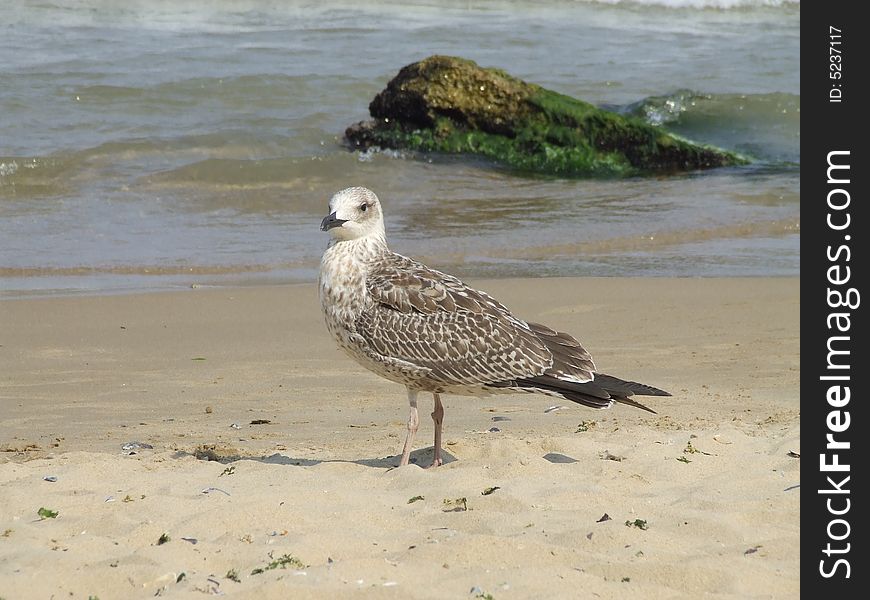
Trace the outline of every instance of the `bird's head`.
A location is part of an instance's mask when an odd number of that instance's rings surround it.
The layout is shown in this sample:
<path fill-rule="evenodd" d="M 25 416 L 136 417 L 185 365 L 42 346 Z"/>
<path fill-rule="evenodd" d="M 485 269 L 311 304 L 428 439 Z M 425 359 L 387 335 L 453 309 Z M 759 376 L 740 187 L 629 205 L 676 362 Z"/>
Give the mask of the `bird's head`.
<path fill-rule="evenodd" d="M 351 187 L 338 192 L 330 199 L 328 208 L 329 214 L 321 221 L 321 230 L 329 232 L 336 240 L 350 240 L 373 236 L 384 237 L 384 223 L 379 200 L 375 193 L 365 187 Z"/>

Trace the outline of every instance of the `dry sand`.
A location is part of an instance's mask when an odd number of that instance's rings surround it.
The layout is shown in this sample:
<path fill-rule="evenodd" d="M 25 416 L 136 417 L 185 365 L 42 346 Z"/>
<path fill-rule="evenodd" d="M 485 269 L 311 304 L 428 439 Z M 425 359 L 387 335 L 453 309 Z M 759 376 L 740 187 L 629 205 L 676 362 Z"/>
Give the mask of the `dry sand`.
<path fill-rule="evenodd" d="M 220 592 L 241 598 L 696 598 L 796 598 L 799 593 L 799 279 L 565 279 L 476 281 L 522 316 L 575 334 L 590 349 L 600 370 L 669 389 L 674 397 L 648 399 L 658 416 L 623 406 L 600 412 L 543 396 L 446 397 L 445 438 L 448 462 L 440 469 L 394 468 L 408 412 L 403 388 L 367 373 L 336 349 L 323 328 L 314 285 L 219 289 L 118 296 L 0 300 L 0 593 L 0 598 L 143 598 L 163 595 L 180 598 Z M 424 418 L 412 458 L 423 464 L 431 460 L 432 422 Z M 125 452 L 121 445 L 134 440 L 154 447 Z M 57 511 L 57 518 L 39 518 L 41 507 Z"/>

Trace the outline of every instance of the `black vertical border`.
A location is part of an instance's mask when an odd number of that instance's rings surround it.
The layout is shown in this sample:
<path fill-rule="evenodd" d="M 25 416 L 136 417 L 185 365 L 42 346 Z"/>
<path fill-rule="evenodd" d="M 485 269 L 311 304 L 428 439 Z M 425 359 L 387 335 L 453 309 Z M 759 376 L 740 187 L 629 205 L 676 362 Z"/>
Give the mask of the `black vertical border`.
<path fill-rule="evenodd" d="M 822 594 L 834 599 L 866 598 L 869 569 L 866 526 L 867 496 L 857 489 L 867 489 L 866 470 L 860 456 L 866 456 L 868 430 L 864 380 L 870 368 L 864 313 L 870 297 L 864 295 L 868 264 L 863 237 L 870 235 L 866 206 L 868 202 L 866 180 L 870 177 L 867 150 L 870 145 L 870 100 L 867 90 L 870 79 L 870 61 L 867 40 L 870 35 L 870 21 L 858 14 L 867 12 L 865 3 L 838 1 L 801 3 L 801 216 L 801 429 L 802 433 L 801 522 L 801 591 L 807 598 Z M 840 355 L 839 363 L 850 364 L 850 369 L 828 370 L 828 340 L 835 335 L 848 336 L 848 341 L 838 340 L 838 348 L 850 350 L 849 356 Z M 856 308 L 829 306 L 828 289 L 845 292 L 854 287 L 862 297 Z M 833 434 L 838 442 L 850 442 L 850 449 L 827 450 L 830 412 L 842 411 L 832 418 L 835 427 L 842 427 L 846 410 L 849 414 L 849 429 Z M 849 179 L 848 185 L 828 183 L 828 155 L 834 151 L 850 151 L 836 156 L 838 164 L 849 164 L 848 177 L 844 168 L 833 172 Z M 851 396 L 848 405 L 831 407 L 826 396 L 831 384 L 849 385 Z M 828 194 L 837 188 L 848 191 L 848 207 L 834 212 L 828 206 Z M 828 315 L 837 312 L 849 312 L 849 332 L 829 329 Z M 835 452 L 841 464 L 850 464 L 849 472 L 823 472 L 820 461 L 824 453 L 831 464 Z M 829 269 L 839 263 L 839 269 L 831 274 L 842 279 L 849 266 L 850 281 L 836 286 L 829 281 Z M 849 228 L 837 231 L 828 225 L 829 212 L 835 225 L 844 224 L 846 211 L 849 215 Z M 819 493 L 833 488 L 828 476 L 849 494 Z M 822 375 L 849 375 L 849 381 L 821 380 Z M 845 204 L 847 196 L 837 191 L 832 195 L 834 204 Z M 834 510 L 843 511 L 848 500 L 849 511 L 841 515 L 832 515 L 826 502 L 830 499 Z M 833 569 L 838 557 L 849 562 L 849 578 L 844 563 Z M 850 251 L 841 251 L 838 260 L 829 259 L 844 244 Z M 833 548 L 849 552 L 825 554 L 829 542 Z M 841 79 L 831 78 L 838 68 L 834 64 L 841 64 Z M 834 571 L 833 576 L 823 577 L 821 570 Z M 837 34 L 831 27 L 841 30 L 842 38 L 830 37 Z M 851 478 L 843 485 L 844 475 Z"/>

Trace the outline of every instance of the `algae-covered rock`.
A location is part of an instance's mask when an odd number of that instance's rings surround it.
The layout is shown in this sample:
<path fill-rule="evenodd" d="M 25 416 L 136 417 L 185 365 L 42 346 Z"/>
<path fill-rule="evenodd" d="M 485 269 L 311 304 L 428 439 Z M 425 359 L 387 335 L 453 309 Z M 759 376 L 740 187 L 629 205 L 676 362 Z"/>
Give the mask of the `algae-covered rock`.
<path fill-rule="evenodd" d="M 691 170 L 741 164 L 747 161 L 734 153 L 689 142 L 633 117 L 627 117 L 597 108 L 590 104 L 517 79 L 498 69 L 480 67 L 472 61 L 448 56 L 432 56 L 403 68 L 372 101 L 369 107 L 373 119 L 350 126 L 344 134 L 351 147 L 361 149 L 374 147 L 432 152 L 477 154 L 524 171 L 576 176 L 593 175 L 614 176 Z"/>

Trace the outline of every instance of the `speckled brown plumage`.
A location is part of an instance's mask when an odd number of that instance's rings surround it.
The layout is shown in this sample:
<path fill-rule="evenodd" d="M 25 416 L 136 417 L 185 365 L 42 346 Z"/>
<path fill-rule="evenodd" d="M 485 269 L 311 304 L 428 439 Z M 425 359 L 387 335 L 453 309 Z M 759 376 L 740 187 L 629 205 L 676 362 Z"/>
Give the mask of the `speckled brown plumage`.
<path fill-rule="evenodd" d="M 319 292 L 327 328 L 342 349 L 367 369 L 407 387 L 411 408 L 407 437 L 401 464 L 406 464 L 417 422 L 416 397 L 421 390 L 435 394 L 436 448 L 435 465 L 440 464 L 440 394 L 481 395 L 512 392 L 534 392 L 557 396 L 595 408 L 607 408 L 617 401 L 653 411 L 631 399 L 633 395 L 670 395 L 656 388 L 597 373 L 590 355 L 573 336 L 517 318 L 503 305 L 484 292 L 469 287 L 455 277 L 426 267 L 421 263 L 388 250 L 380 204 L 374 193 L 364 188 L 350 188 L 337 193 L 330 202 L 330 213 L 320 226 L 334 235 L 321 261 Z"/>

